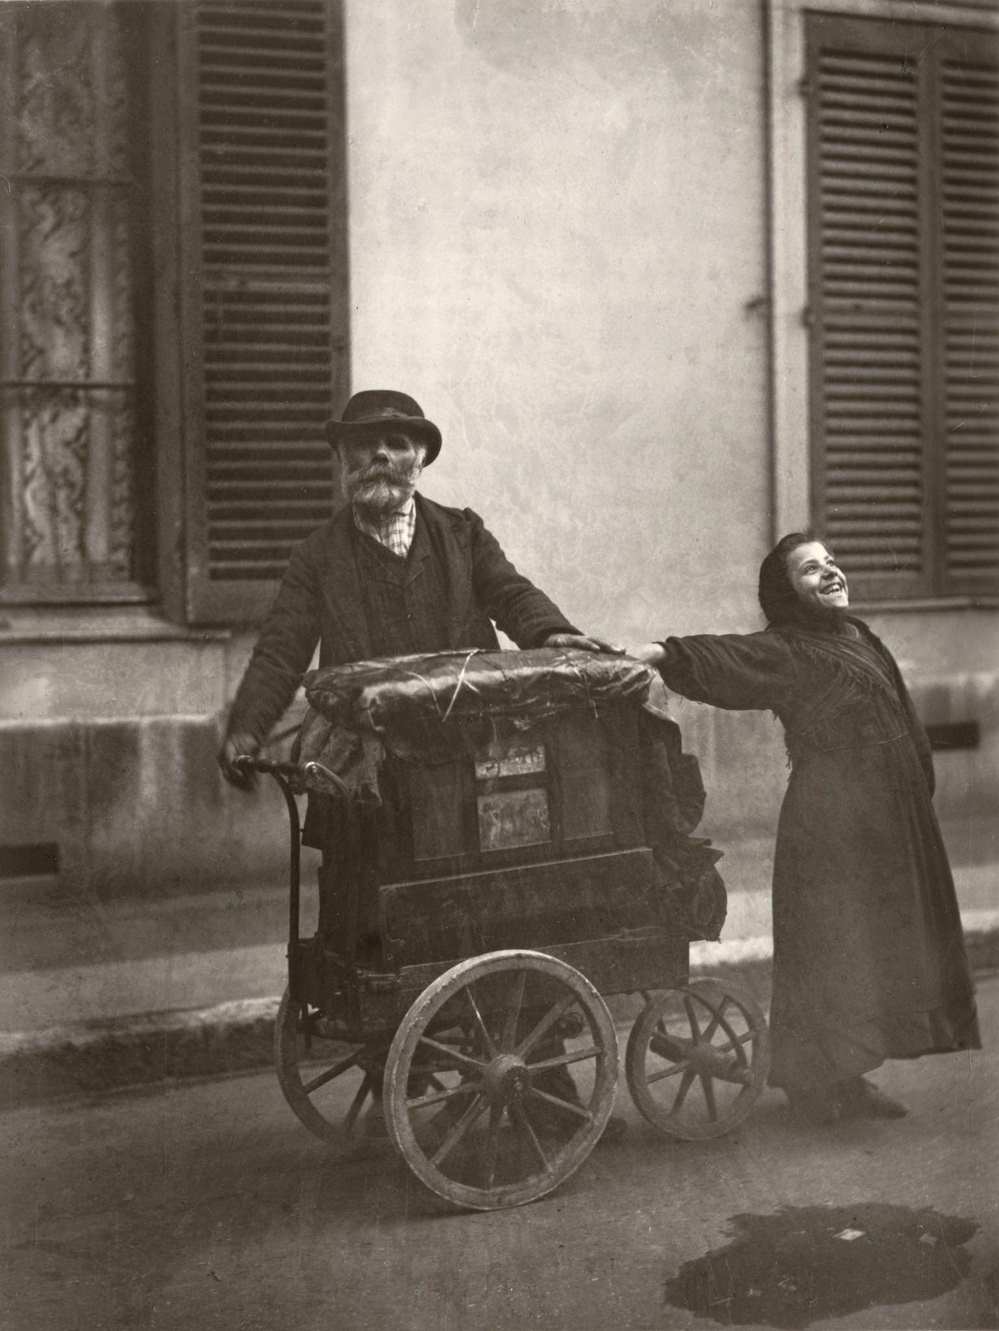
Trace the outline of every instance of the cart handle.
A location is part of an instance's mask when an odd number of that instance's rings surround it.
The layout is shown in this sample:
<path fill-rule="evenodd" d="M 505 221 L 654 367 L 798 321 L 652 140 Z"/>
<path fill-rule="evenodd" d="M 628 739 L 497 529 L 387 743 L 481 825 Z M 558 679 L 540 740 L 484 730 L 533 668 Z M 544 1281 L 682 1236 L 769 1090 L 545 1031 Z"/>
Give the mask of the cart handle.
<path fill-rule="evenodd" d="M 235 758 L 233 765 L 236 769 L 244 773 L 259 772 L 287 778 L 300 777 L 303 773 L 303 768 L 296 764 L 288 762 L 283 762 L 257 757 L 247 754 L 242 754 Z"/>
<path fill-rule="evenodd" d="M 332 786 L 340 795 L 349 796 L 348 787 L 337 774 L 317 761 L 311 760 L 301 765 L 271 760 L 243 754 L 237 757 L 232 765 L 244 773 L 256 772 L 267 773 L 280 780 L 289 781 L 300 795 L 310 779 L 324 782 L 327 787 Z"/>
<path fill-rule="evenodd" d="M 288 951 L 289 990 L 293 995 L 297 993 L 298 944 L 300 925 L 301 823 L 298 806 L 292 782 L 300 782 L 304 770 L 296 764 L 260 758 L 245 754 L 234 759 L 233 766 L 243 773 L 259 772 L 271 775 L 280 787 L 284 798 L 289 819 L 290 840 L 289 853 L 289 890 Z"/>

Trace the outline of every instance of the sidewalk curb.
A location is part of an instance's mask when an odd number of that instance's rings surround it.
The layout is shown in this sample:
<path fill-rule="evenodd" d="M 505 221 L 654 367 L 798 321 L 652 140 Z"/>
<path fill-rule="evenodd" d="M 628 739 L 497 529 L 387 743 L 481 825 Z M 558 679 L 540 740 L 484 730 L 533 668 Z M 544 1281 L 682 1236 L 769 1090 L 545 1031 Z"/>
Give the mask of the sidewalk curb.
<path fill-rule="evenodd" d="M 206 1076 L 230 1074 L 269 1067 L 273 1060 L 273 1029 L 279 997 L 232 1001 L 207 1008 L 152 1013 L 26 1032 L 0 1033 L 0 1109 L 10 1109 L 69 1096 Z M 768 997 L 772 946 L 769 935 L 712 943 L 700 942 L 690 945 L 691 975 L 718 974 L 737 977 L 765 1003 Z M 975 910 L 963 915 L 966 948 L 973 971 L 981 973 L 999 969 L 999 910 Z M 613 1012 L 622 1020 L 634 1010 L 634 1000 L 624 996 L 609 1003 Z"/>

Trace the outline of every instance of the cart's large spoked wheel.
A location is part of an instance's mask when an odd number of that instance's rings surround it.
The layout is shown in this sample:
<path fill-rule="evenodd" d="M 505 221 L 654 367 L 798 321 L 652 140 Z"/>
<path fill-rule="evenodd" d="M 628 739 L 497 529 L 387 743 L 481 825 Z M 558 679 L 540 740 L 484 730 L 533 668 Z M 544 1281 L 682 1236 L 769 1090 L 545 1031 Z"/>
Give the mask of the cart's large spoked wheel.
<path fill-rule="evenodd" d="M 728 1132 L 747 1117 L 764 1086 L 769 1068 L 769 1034 L 762 1010 L 750 992 L 728 980 L 703 978 L 692 981 L 686 988 L 653 994 L 633 1026 L 627 1046 L 625 1073 L 635 1105 L 652 1124 L 670 1136 L 691 1140 L 716 1137 Z"/>
<path fill-rule="evenodd" d="M 278 1080 L 285 1098 L 301 1122 L 318 1137 L 348 1153 L 377 1136 L 386 1137 L 381 1105 L 382 1079 L 387 1040 L 380 1045 L 354 1045 L 332 1036 L 325 1018 L 319 1012 L 294 1002 L 286 989 L 281 1001 L 275 1028 L 275 1061 Z"/>
<path fill-rule="evenodd" d="M 617 1049 L 613 1021 L 598 991 L 574 968 L 542 953 L 518 950 L 492 953 L 460 963 L 429 985 L 412 1005 L 398 1029 L 386 1062 L 384 1089 L 385 1115 L 390 1135 L 410 1167 L 432 1191 L 458 1205 L 484 1210 L 527 1203 L 548 1193 L 579 1167 L 599 1138 L 610 1115 L 616 1093 Z"/>

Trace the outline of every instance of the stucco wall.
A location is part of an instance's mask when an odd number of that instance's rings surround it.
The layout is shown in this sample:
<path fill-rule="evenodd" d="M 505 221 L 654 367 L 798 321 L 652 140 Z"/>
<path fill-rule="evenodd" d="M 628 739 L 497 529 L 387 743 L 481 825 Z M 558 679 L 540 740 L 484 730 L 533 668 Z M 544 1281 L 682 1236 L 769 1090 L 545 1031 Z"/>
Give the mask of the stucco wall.
<path fill-rule="evenodd" d="M 187 893 L 287 878 L 287 818 L 279 790 L 267 779 L 248 795 L 224 785 L 215 764 L 220 715 L 242 672 L 251 639 L 242 636 L 174 634 L 150 621 L 102 639 L 76 641 L 57 634 L 53 617 L 47 628 L 2 644 L 4 688 L 0 694 L 0 849 L 16 847 L 35 857 L 57 856 L 60 893 L 106 901 L 117 896 Z M 315 857 L 306 853 L 307 871 Z"/>
<path fill-rule="evenodd" d="M 743 619 L 752 593 L 745 576 L 747 548 L 761 547 L 769 530 L 764 319 L 745 307 L 765 289 L 763 136 L 759 12 L 743 0 L 549 0 L 379 0 L 347 0 L 346 13 L 354 387 L 399 386 L 413 393 L 444 430 L 444 451 L 424 479 L 428 495 L 480 510 L 512 557 L 579 621 L 617 637 L 643 640 L 680 622 L 690 630 Z"/>
<path fill-rule="evenodd" d="M 766 294 L 761 9 L 744 0 L 346 0 L 353 386 L 399 386 L 415 395 L 444 431 L 444 451 L 424 479 L 429 496 L 480 510 L 513 559 L 584 626 L 630 643 L 671 633 L 754 628 L 755 568 L 772 535 L 765 323 L 756 299 Z M 0 845 L 58 843 L 67 883 L 99 891 L 184 890 L 284 873 L 284 813 L 276 790 L 245 797 L 223 787 L 213 768 L 217 716 L 238 680 L 251 640 L 170 636 L 126 641 L 95 626 L 87 643 L 33 639 L 4 647 L 5 686 L 0 699 L 0 765 L 7 774 Z M 940 756 L 943 810 L 994 810 L 999 799 L 996 615 L 956 613 L 876 616 L 875 627 L 900 656 L 928 720 L 979 720 L 985 740 L 976 753 Z M 777 724 L 765 714 L 732 715 L 678 702 L 687 747 L 700 756 L 709 793 L 706 829 L 720 840 L 772 830 L 786 774 Z"/>
<path fill-rule="evenodd" d="M 413 393 L 444 430 L 444 448 L 423 484 L 430 496 L 480 509 L 513 558 L 581 624 L 628 643 L 666 634 L 756 628 L 755 571 L 773 536 L 764 315 L 752 303 L 766 292 L 764 125 L 760 8 L 743 0 L 544 0 L 348 1 L 346 8 L 354 387 L 400 386 Z M 941 807 L 995 806 L 999 791 L 992 766 L 999 755 L 995 614 L 923 612 L 874 616 L 875 627 L 898 653 L 928 720 L 979 720 L 985 738 L 979 752 L 939 756 Z M 774 719 L 762 714 L 733 716 L 681 702 L 677 710 L 689 745 L 700 754 L 709 788 L 708 823 L 721 834 L 773 827 L 786 775 L 783 745 Z"/>

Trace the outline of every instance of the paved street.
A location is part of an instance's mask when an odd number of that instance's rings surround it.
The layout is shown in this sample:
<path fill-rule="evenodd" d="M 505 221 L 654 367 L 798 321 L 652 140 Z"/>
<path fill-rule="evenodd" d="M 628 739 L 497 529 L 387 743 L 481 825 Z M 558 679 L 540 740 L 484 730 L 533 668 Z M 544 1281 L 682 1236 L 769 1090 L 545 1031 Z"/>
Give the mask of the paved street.
<path fill-rule="evenodd" d="M 986 1052 L 886 1067 L 876 1076 L 880 1086 L 909 1103 L 911 1116 L 900 1122 L 854 1122 L 819 1131 L 791 1126 L 778 1093 L 767 1093 L 746 1125 L 728 1139 L 700 1144 L 665 1142 L 643 1123 L 622 1088 L 619 1103 L 630 1129 L 623 1142 L 599 1146 L 572 1179 L 549 1198 L 514 1211 L 461 1215 L 429 1196 L 387 1147 L 336 1167 L 285 1107 L 273 1076 L 262 1074 L 12 1112 L 4 1116 L 0 1186 L 5 1212 L 0 1327 L 8 1331 L 99 1331 L 105 1328 L 333 1331 L 513 1331 L 532 1326 L 598 1331 L 726 1325 L 851 1328 L 969 1328 L 997 1326 L 999 1234 L 999 976 L 979 983 Z"/>

